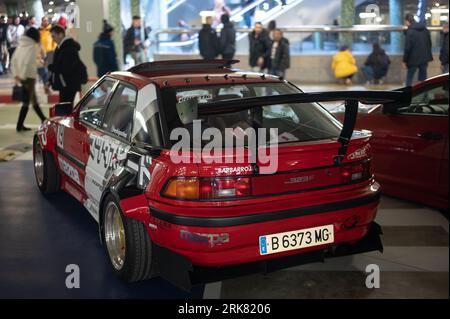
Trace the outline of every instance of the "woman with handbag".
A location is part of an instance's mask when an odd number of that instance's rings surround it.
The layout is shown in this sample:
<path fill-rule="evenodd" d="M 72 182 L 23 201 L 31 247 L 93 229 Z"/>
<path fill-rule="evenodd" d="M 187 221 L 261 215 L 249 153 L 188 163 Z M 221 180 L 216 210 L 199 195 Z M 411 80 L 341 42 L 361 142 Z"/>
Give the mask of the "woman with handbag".
<path fill-rule="evenodd" d="M 22 106 L 20 111 L 16 128 L 17 133 L 18 132 L 31 130 L 23 125 L 28 112 L 29 104 L 32 103 L 34 110 L 42 122 L 46 119 L 38 103 L 35 88 L 36 80 L 38 76 L 37 71 L 38 65 L 38 61 L 40 58 L 40 35 L 38 30 L 34 28 L 30 28 L 26 32 L 20 39 L 19 44 L 11 60 L 11 70 L 16 82 L 20 82 L 22 84 L 23 92 Z"/>

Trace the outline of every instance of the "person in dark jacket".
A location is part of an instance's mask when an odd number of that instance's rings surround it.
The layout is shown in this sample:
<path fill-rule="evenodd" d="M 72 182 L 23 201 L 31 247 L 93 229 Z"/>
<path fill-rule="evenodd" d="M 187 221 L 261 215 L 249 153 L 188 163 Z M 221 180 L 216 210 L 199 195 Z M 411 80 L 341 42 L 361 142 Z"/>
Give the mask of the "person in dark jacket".
<path fill-rule="evenodd" d="M 236 48 L 236 32 L 228 14 L 221 15 L 221 21 L 223 25 L 220 35 L 219 40 L 220 52 L 223 59 L 229 61 L 233 60 L 235 54 Z"/>
<path fill-rule="evenodd" d="M 81 90 L 81 85 L 87 81 L 86 67 L 82 62 L 79 56 L 79 52 L 81 48 L 80 44 L 71 38 L 66 37 L 65 30 L 61 25 L 56 25 L 52 27 L 51 32 L 53 40 L 58 44 L 54 54 L 53 62 L 48 67 L 52 74 L 50 78 L 50 83 L 53 89 L 59 92 L 59 101 L 73 103 L 76 93 Z"/>
<path fill-rule="evenodd" d="M 216 32 L 211 26 L 213 21 L 213 17 L 206 17 L 206 22 L 202 27 L 199 33 L 199 47 L 200 55 L 205 59 L 215 59 L 219 54 L 219 40 L 217 36 Z"/>
<path fill-rule="evenodd" d="M 422 81 L 426 80 L 428 63 L 433 60 L 431 48 L 432 48 L 430 32 L 426 27 L 425 24 L 416 22 L 412 14 L 407 14 L 405 17 L 405 22 L 407 29 L 405 32 L 405 45 L 403 58 L 403 62 L 407 69 L 406 85 L 411 87 L 414 76 L 418 68 L 418 80 Z"/>
<path fill-rule="evenodd" d="M 251 67 L 254 71 L 263 71 L 269 67 L 269 63 L 272 44 L 267 31 L 265 30 L 260 22 L 257 22 L 253 32 L 249 34 L 249 44 L 250 50 L 249 59 L 249 63 Z"/>
<path fill-rule="evenodd" d="M 145 48 L 144 42 L 148 40 L 148 34 L 147 29 L 144 29 L 144 33 L 142 37 L 141 22 L 141 16 L 133 16 L 132 21 L 132 25 L 127 31 L 124 40 L 124 50 L 125 54 L 130 54 L 132 57 L 136 65 L 140 64 L 146 61 L 145 51 L 146 47 Z"/>
<path fill-rule="evenodd" d="M 9 55 L 7 44 L 7 35 L 8 25 L 5 16 L 1 16 L 0 19 L 0 75 L 4 73 L 6 73 L 6 69 L 8 65 Z"/>
<path fill-rule="evenodd" d="M 364 74 L 366 78 L 367 84 L 383 84 L 383 79 L 386 75 L 388 71 L 391 62 L 389 58 L 385 52 L 378 43 L 374 43 L 372 52 L 366 60 L 364 65 L 361 69 Z"/>
<path fill-rule="evenodd" d="M 278 76 L 285 79 L 285 74 L 286 70 L 290 67 L 290 52 L 289 43 L 288 39 L 283 37 L 283 32 L 279 29 L 275 29 L 273 33 L 274 39 L 271 50 L 270 65 L 270 73 L 274 75 Z"/>
<path fill-rule="evenodd" d="M 117 57 L 115 49 L 114 43 L 112 39 L 114 28 L 108 24 L 106 20 L 104 20 L 103 25 L 103 31 L 100 35 L 98 41 L 95 42 L 94 47 L 94 53 L 93 55 L 94 61 L 97 66 L 97 76 L 100 77 L 109 72 L 118 71 Z"/>
<path fill-rule="evenodd" d="M 440 52 L 440 59 L 442 71 L 444 73 L 448 73 L 449 71 L 449 25 L 450 24 L 446 23 L 443 26 L 443 32 L 442 36 L 443 36 L 442 40 L 442 44 Z"/>

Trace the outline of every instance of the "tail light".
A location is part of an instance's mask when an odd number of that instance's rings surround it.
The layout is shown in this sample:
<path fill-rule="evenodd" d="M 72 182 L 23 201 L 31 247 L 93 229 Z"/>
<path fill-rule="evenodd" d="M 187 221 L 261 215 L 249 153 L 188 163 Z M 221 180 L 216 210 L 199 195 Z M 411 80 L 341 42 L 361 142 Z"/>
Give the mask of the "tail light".
<path fill-rule="evenodd" d="M 343 184 L 347 184 L 359 182 L 370 179 L 372 176 L 371 165 L 371 161 L 365 161 L 363 162 L 359 162 L 355 164 L 346 164 L 341 167 L 341 176 Z"/>
<path fill-rule="evenodd" d="M 251 196 L 251 182 L 250 178 L 246 177 L 208 178 L 195 178 L 174 178 L 169 181 L 163 192 L 164 196 L 178 199 L 191 200 L 229 199 L 240 198 Z"/>

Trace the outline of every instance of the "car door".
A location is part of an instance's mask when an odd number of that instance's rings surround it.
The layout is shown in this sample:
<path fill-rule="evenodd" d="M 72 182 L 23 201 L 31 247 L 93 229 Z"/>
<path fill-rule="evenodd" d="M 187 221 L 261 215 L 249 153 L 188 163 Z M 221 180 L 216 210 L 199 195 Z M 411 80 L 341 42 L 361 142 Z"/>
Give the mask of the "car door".
<path fill-rule="evenodd" d="M 398 114 L 382 114 L 381 112 L 361 117 L 357 127 L 372 130 L 374 134 L 372 145 L 374 149 L 374 162 L 375 172 L 382 185 L 388 193 L 427 203 L 434 194 L 445 197 L 448 192 L 448 178 L 441 176 L 448 164 L 448 90 L 443 83 L 428 85 L 415 92 L 410 106 L 399 110 Z M 446 191 L 440 186 L 446 183 Z"/>
<path fill-rule="evenodd" d="M 132 131 L 134 111 L 137 97 L 137 92 L 135 88 L 123 83 L 119 83 L 112 94 L 110 101 L 98 129 L 94 130 L 89 133 L 89 155 L 86 166 L 85 187 L 87 198 L 85 204 L 86 207 L 98 222 L 101 198 L 112 175 L 118 175 L 123 166 L 130 148 L 130 139 Z"/>
<path fill-rule="evenodd" d="M 117 81 L 110 79 L 105 79 L 97 85 L 87 94 L 76 108 L 74 116 L 68 117 L 60 121 L 57 130 L 57 148 L 59 165 L 61 169 L 77 187 L 80 192 L 84 195 L 84 186 L 85 166 L 87 162 L 89 151 L 85 144 L 91 131 L 97 127 L 101 121 L 111 93 Z"/>

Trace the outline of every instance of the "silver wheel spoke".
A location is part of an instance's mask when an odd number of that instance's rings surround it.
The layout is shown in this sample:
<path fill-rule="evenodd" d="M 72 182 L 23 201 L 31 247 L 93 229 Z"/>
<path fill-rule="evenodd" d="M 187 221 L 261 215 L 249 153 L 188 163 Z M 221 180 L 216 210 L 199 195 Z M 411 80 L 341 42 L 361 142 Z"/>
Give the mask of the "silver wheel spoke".
<path fill-rule="evenodd" d="M 40 146 L 36 146 L 38 147 L 35 147 L 34 156 L 34 168 L 37 181 L 40 187 L 41 186 L 43 185 L 44 175 L 44 169 L 43 152 Z"/>
<path fill-rule="evenodd" d="M 123 224 L 119 209 L 114 202 L 110 202 L 106 208 L 105 219 L 104 228 L 105 226 L 105 239 L 110 259 L 114 267 L 118 270 L 122 269 L 124 263 L 125 257 L 126 248 L 125 239 L 125 233 Z"/>

